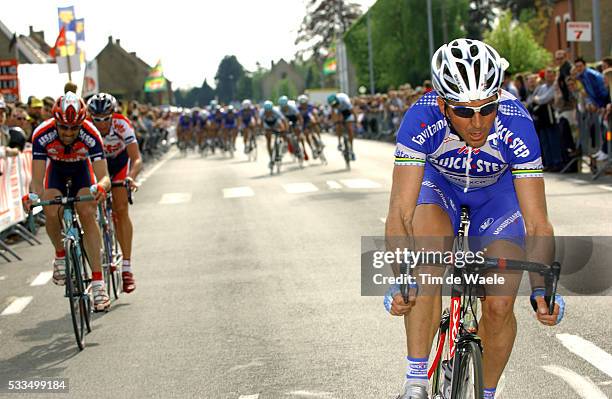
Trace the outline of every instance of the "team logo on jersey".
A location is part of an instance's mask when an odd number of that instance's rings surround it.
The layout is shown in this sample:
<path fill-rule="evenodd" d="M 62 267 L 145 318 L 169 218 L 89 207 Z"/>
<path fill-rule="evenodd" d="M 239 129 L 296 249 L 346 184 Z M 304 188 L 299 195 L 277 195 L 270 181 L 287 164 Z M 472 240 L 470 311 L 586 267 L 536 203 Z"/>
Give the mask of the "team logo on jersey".
<path fill-rule="evenodd" d="M 480 232 L 482 232 L 488 228 L 493 223 L 494 219 L 489 217 L 482 223 L 479 229 Z"/>
<path fill-rule="evenodd" d="M 468 154 L 469 150 L 469 147 L 464 145 L 464 146 L 457 150 L 458 154 Z M 472 149 L 472 154 L 478 154 L 480 151 L 479 147 L 475 149 Z"/>
<path fill-rule="evenodd" d="M 421 123 L 421 127 L 425 129 L 411 139 L 412 141 L 420 145 L 424 145 L 425 141 L 433 136 L 438 132 L 445 129 L 446 125 L 446 120 L 442 119 L 431 125 L 427 125 L 426 127 L 423 127 L 424 123 Z"/>
<path fill-rule="evenodd" d="M 498 135 L 498 139 L 504 143 L 509 145 L 509 147 L 517 157 L 525 158 L 529 156 L 530 152 L 523 140 L 519 137 L 516 137 L 513 132 L 508 129 L 508 128 L 503 126 L 499 120 L 496 121 Z"/>

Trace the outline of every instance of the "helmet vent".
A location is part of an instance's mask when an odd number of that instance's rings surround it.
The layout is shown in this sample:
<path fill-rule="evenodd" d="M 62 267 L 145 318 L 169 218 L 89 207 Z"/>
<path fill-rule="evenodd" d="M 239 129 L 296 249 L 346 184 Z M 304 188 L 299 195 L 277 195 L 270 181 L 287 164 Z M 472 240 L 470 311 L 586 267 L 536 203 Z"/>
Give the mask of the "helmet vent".
<path fill-rule="evenodd" d="M 471 45 L 470 48 L 470 55 L 473 57 L 477 56 L 478 52 L 478 47 L 475 45 Z"/>
<path fill-rule="evenodd" d="M 463 53 L 462 52 L 459 48 L 455 47 L 454 46 L 451 50 L 452 55 L 457 58 L 461 58 L 463 57 Z"/>

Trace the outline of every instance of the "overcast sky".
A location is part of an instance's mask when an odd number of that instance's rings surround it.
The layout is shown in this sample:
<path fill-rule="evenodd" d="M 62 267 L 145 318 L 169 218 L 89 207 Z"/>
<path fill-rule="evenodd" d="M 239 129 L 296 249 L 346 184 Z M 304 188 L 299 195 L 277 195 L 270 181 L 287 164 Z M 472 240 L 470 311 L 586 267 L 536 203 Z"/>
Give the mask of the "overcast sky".
<path fill-rule="evenodd" d="M 19 1 L 4 1 L 0 18 L 9 29 L 27 35 L 30 24 L 37 30 L 44 30 L 46 41 L 52 45 L 58 34 L 57 7 L 74 5 L 76 18 L 85 18 L 86 49 L 88 59 L 95 57 L 106 44 L 109 35 L 121 39 L 121 46 L 128 51 L 135 51 L 139 57 L 152 66 L 161 58 L 166 77 L 172 81 L 174 89 L 199 86 L 205 78 L 214 86 L 214 76 L 219 63 L 224 55 L 235 55 L 245 68 L 254 70 L 257 62 L 268 68 L 271 61 L 282 57 L 288 60 L 292 58 L 296 50 L 294 43 L 300 24 L 305 14 L 305 0 L 199 0 L 171 0 L 166 2 L 130 0 L 86 0 L 76 1 L 23 0 Z M 362 5 L 365 12 L 376 0 L 352 0 Z"/>

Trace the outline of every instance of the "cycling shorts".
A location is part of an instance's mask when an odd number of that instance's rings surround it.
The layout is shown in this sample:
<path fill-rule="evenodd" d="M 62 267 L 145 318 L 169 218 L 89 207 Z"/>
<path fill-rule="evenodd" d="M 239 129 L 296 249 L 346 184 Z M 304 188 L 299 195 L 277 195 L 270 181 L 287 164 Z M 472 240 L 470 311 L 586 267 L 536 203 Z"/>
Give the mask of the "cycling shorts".
<path fill-rule="evenodd" d="M 341 111 L 340 111 L 343 117 L 343 121 L 346 122 L 350 122 L 354 121 L 354 117 L 352 112 L 350 111 L 352 110 L 343 110 Z"/>
<path fill-rule="evenodd" d="M 88 158 L 82 161 L 70 162 L 48 161 L 45 174 L 45 189 L 56 189 L 60 191 L 63 196 L 76 196 L 81 188 L 87 188 L 96 183 L 96 180 L 91 161 Z M 66 184 L 69 178 L 73 181 L 69 193 L 66 189 Z"/>
<path fill-rule="evenodd" d="M 130 166 L 130 160 L 126 149 L 120 153 L 114 158 L 107 158 L 108 169 L 111 182 L 120 182 L 124 181 L 127 177 L 129 172 Z"/>
<path fill-rule="evenodd" d="M 469 233 L 471 250 L 479 250 L 496 240 L 504 240 L 512 242 L 523 249 L 525 238 L 525 229 L 524 222 L 512 180 L 510 176 L 502 176 L 496 184 L 463 193 L 462 189 L 448 182 L 445 177 L 427 163 L 417 204 L 436 204 L 447 213 L 452 223 L 455 236 L 460 225 L 461 207 L 466 205 L 470 210 L 470 222 Z"/>

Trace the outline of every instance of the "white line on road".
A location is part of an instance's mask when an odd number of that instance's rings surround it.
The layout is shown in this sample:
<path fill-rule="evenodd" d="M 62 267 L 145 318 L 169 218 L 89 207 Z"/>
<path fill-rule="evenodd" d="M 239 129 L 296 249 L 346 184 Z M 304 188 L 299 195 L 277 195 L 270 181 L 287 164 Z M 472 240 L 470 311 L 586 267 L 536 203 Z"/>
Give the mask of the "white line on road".
<path fill-rule="evenodd" d="M 326 182 L 328 186 L 329 189 L 340 189 L 343 187 L 337 181 L 333 180 L 327 180 Z"/>
<path fill-rule="evenodd" d="M 6 276 L 0 276 L 0 281 L 6 280 Z"/>
<path fill-rule="evenodd" d="M 563 379 L 581 398 L 590 399 L 607 399 L 606 395 L 588 378 L 580 375 L 564 367 L 552 365 L 542 366 L 544 370 Z"/>
<path fill-rule="evenodd" d="M 21 313 L 28 305 L 32 301 L 33 297 L 29 296 L 27 297 L 19 297 L 14 299 L 4 310 L 0 315 L 1 316 L 12 315 Z"/>
<path fill-rule="evenodd" d="M 386 218 L 384 217 L 379 218 L 379 220 L 384 224 L 386 224 Z"/>
<path fill-rule="evenodd" d="M 313 192 L 319 191 L 318 190 L 318 189 L 314 184 L 306 182 L 307 183 L 291 183 L 283 185 L 283 187 L 287 193 L 294 194 Z"/>
<path fill-rule="evenodd" d="M 252 394 L 250 395 L 241 395 L 240 394 L 239 399 L 257 399 L 259 398 L 259 394 Z"/>
<path fill-rule="evenodd" d="M 555 338 L 559 339 L 564 346 L 573 353 L 581 357 L 612 378 L 612 356 L 591 342 L 576 335 L 568 334 L 557 334 Z"/>
<path fill-rule="evenodd" d="M 315 392 L 300 390 L 296 390 L 298 391 L 292 391 L 286 394 L 296 396 L 310 397 L 325 398 L 330 398 L 332 397 L 332 393 L 328 392 Z"/>
<path fill-rule="evenodd" d="M 41 286 L 47 284 L 52 277 L 53 273 L 52 271 L 44 271 L 46 272 L 41 272 L 32 282 L 29 286 Z"/>
<path fill-rule="evenodd" d="M 163 194 L 159 202 L 159 204 L 176 204 L 190 202 L 191 200 L 191 193 L 167 193 Z"/>
<path fill-rule="evenodd" d="M 228 198 L 251 197 L 255 195 L 253 189 L 247 186 L 246 186 L 241 187 L 225 188 L 221 191 L 223 192 L 223 198 Z"/>
<path fill-rule="evenodd" d="M 368 179 L 343 179 L 339 181 L 348 188 L 359 189 L 368 189 L 377 188 L 381 187 L 381 184 Z"/>
<path fill-rule="evenodd" d="M 612 191 L 612 186 L 602 185 L 598 185 L 598 187 L 605 190 Z"/>
<path fill-rule="evenodd" d="M 578 184 L 585 184 L 589 183 L 587 181 L 575 178 L 569 178 L 568 181 Z"/>
<path fill-rule="evenodd" d="M 177 150 L 169 152 L 167 156 L 167 157 L 159 162 L 149 170 L 144 172 L 143 174 L 137 181 L 138 184 L 144 183 L 150 176 L 154 173 L 169 160 L 173 158 L 178 152 L 178 150 Z"/>
<path fill-rule="evenodd" d="M 257 367 L 264 366 L 264 363 L 260 361 L 253 361 L 247 364 L 245 364 L 237 365 L 230 368 L 229 371 L 231 372 L 244 369 L 247 368 L 253 367 Z"/>

